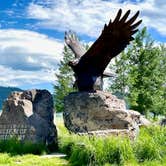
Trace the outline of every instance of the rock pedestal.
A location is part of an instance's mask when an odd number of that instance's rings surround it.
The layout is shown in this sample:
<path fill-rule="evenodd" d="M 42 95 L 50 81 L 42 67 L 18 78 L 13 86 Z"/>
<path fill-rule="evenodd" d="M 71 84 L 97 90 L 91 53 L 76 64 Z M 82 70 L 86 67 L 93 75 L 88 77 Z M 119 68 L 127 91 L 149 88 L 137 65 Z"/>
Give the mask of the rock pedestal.
<path fill-rule="evenodd" d="M 106 92 L 98 91 L 94 93 L 85 92 L 81 92 L 71 93 L 65 98 L 64 104 L 65 106 L 63 117 L 64 115 L 64 122 L 66 127 L 71 131 L 75 133 L 84 134 L 86 133 L 94 135 L 127 135 L 131 138 L 135 138 L 138 133 L 140 121 L 140 113 L 130 110 L 126 110 L 126 106 L 124 100 L 120 100 L 115 96 L 110 93 Z"/>
<path fill-rule="evenodd" d="M 15 92 L 11 93 L 11 94 L 4 103 L 2 113 L 0 117 L 0 139 L 7 139 L 11 137 L 15 137 L 23 141 L 30 141 L 36 143 L 44 143 L 47 145 L 55 143 L 56 145 L 57 141 L 57 131 L 55 126 L 53 122 L 54 118 L 53 103 L 53 99 L 51 94 L 46 90 L 30 90 L 26 91 L 20 92 Z"/>

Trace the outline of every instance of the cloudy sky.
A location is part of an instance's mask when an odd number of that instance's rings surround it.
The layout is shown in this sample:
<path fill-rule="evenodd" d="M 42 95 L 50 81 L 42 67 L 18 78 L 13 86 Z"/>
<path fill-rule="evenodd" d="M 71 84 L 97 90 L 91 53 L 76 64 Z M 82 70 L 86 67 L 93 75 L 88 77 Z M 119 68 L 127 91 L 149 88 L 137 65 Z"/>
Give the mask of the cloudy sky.
<path fill-rule="evenodd" d="M 140 27 L 147 26 L 148 31 L 156 42 L 166 43 L 166 1 L 164 0 L 85 0 L 0 0 L 0 86 L 16 86 L 24 89 L 35 88 L 47 89 L 52 91 L 52 86 L 56 80 L 55 75 L 58 71 L 58 63 L 62 57 L 64 31 L 69 30 L 69 29 L 75 31 L 84 42 L 92 42 L 98 37 L 103 27 L 104 23 L 108 22 L 110 18 L 114 18 L 117 11 L 120 7 L 124 11 L 131 9 L 133 13 L 140 9 L 140 18 L 144 20 Z"/>

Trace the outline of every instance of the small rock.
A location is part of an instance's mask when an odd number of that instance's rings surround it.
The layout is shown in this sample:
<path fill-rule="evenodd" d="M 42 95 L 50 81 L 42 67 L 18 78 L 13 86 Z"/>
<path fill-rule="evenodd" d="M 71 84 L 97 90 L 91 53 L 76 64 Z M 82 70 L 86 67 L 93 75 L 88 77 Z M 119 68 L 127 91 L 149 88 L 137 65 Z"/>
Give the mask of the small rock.
<path fill-rule="evenodd" d="M 165 118 L 161 120 L 160 125 L 162 126 L 166 126 L 166 118 Z"/>
<path fill-rule="evenodd" d="M 148 126 L 152 125 L 152 122 L 151 122 L 142 115 L 140 117 L 140 126 L 148 127 Z"/>

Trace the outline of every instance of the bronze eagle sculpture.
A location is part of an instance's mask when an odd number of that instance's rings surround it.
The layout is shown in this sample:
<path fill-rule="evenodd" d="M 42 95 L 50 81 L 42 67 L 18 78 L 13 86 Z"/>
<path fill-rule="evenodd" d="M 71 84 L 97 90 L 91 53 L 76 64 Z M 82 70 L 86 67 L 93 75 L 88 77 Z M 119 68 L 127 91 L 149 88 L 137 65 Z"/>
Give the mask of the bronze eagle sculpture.
<path fill-rule="evenodd" d="M 143 20 L 139 20 L 139 21 L 135 23 L 135 21 L 139 15 L 139 11 L 132 17 L 128 20 L 128 17 L 130 13 L 130 10 L 127 11 L 121 19 L 122 11 L 120 8 L 113 22 L 112 23 L 111 19 L 108 25 L 105 24 L 104 28 L 100 36 L 99 37 L 94 43 L 87 51 L 81 46 L 77 40 L 77 39 L 72 40 L 71 41 L 66 32 L 65 37 L 65 41 L 70 48 L 74 52 L 77 59 L 69 62 L 69 66 L 73 69 L 76 80 L 76 83 L 79 91 L 93 91 L 95 90 L 94 86 L 99 77 L 100 78 L 103 77 L 105 69 L 111 60 L 113 58 L 123 51 L 130 41 L 134 40 L 134 39 L 133 35 L 139 30 L 137 29 L 136 29 L 142 21 Z"/>

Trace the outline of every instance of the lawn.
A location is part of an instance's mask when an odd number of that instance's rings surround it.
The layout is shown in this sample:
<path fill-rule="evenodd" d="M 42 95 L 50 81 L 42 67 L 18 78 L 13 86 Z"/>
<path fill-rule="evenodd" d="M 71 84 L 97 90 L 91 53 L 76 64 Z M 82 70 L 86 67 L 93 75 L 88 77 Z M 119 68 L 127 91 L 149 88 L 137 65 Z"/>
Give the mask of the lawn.
<path fill-rule="evenodd" d="M 11 156 L 10 154 L 4 153 L 0 153 L 0 166 L 19 166 L 17 165 L 22 166 L 60 166 L 69 165 L 67 161 L 67 160 L 55 157 L 51 158 L 43 158 L 42 156 L 30 154 L 23 155 L 19 155 Z"/>

